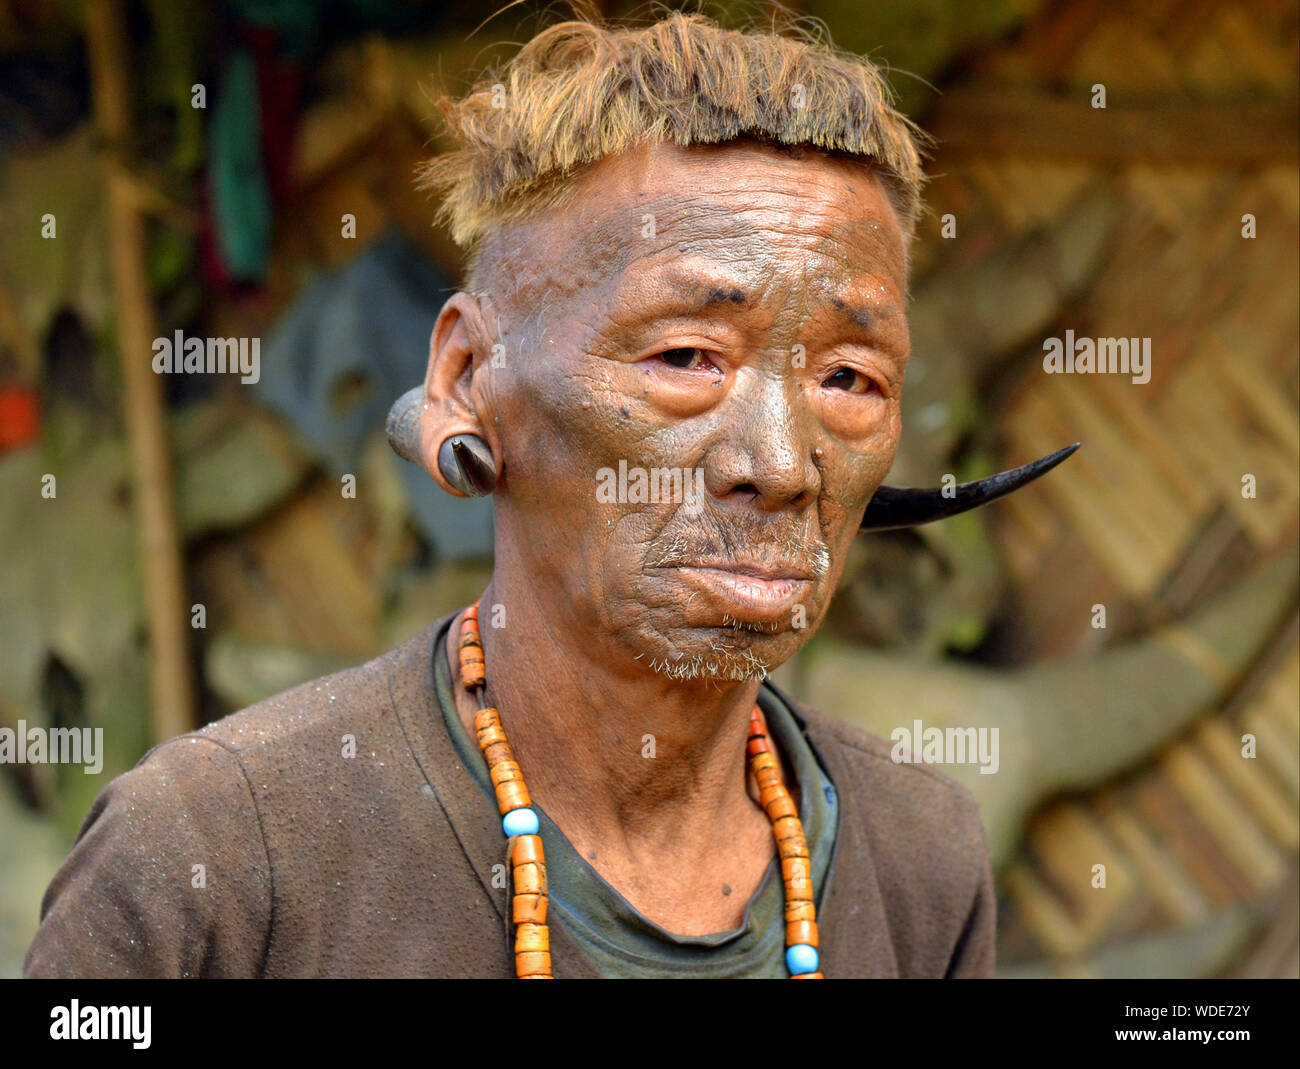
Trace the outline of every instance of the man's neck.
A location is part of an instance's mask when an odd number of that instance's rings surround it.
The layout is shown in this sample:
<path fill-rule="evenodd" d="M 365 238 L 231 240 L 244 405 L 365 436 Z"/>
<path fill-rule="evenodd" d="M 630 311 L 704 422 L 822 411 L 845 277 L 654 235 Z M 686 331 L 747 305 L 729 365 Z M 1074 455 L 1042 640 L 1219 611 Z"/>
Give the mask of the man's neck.
<path fill-rule="evenodd" d="M 497 603 L 491 584 L 482 599 L 480 627 L 487 670 L 487 702 L 498 709 L 531 795 L 595 869 L 647 918 L 680 935 L 701 935 L 738 927 L 745 906 L 775 853 L 771 827 L 748 772 L 745 743 L 759 682 L 674 681 L 658 674 L 612 671 L 606 659 L 580 648 L 530 599 L 511 599 L 509 627 L 493 628 L 490 606 Z M 473 739 L 476 704 L 460 683 L 457 647 L 461 616 L 456 616 L 448 643 L 459 717 Z M 797 791 L 787 766 L 787 783 Z"/>

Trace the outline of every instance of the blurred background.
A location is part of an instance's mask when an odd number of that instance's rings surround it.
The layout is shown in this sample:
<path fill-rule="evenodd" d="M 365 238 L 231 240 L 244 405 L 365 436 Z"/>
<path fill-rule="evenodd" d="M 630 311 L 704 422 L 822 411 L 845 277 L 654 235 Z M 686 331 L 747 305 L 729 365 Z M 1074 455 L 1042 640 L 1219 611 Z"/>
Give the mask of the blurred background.
<path fill-rule="evenodd" d="M 883 735 L 913 725 L 999 728 L 1000 767 L 946 766 L 980 801 L 999 882 L 999 973 L 1008 976 L 1300 976 L 1300 658 L 1296 566 L 1300 500 L 1300 132 L 1297 6 L 1288 0 L 915 0 L 802 0 L 790 8 L 825 21 L 836 43 L 882 63 L 902 108 L 937 139 L 914 263 L 904 440 L 889 483 L 931 486 L 1017 465 L 1078 439 L 1084 448 L 1049 478 L 989 508 L 930 527 L 859 538 L 827 625 L 776 679 L 798 697 Z M 459 278 L 460 258 L 412 181 L 415 166 L 442 145 L 433 104 L 563 13 L 534 3 L 502 4 L 364 0 L 0 0 L 0 726 L 102 727 L 105 767 L 0 764 L 0 975 L 16 975 L 37 923 L 40 898 L 98 791 L 155 743 L 300 682 L 379 655 L 480 594 L 492 567 L 489 504 L 451 500 L 383 443 L 383 418 L 392 400 L 422 379 L 432 323 Z M 1151 378 L 1043 373 L 1043 341 L 1063 334 L 1151 339 Z M 258 339 L 261 376 L 152 374 L 152 341 L 183 336 Z M 705 8 L 726 24 L 769 17 L 763 3 Z"/>

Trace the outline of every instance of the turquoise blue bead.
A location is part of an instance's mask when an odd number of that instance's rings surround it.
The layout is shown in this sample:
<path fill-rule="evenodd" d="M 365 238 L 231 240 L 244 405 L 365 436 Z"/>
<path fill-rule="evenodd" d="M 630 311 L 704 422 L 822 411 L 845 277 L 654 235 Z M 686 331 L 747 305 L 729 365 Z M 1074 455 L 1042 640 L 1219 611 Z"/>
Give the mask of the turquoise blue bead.
<path fill-rule="evenodd" d="M 521 808 L 510 811 L 502 818 L 503 831 L 508 838 L 519 835 L 534 835 L 539 833 L 539 820 L 535 812 L 530 808 Z"/>
<path fill-rule="evenodd" d="M 792 975 L 796 975 L 818 971 L 819 956 L 816 948 L 808 944 L 796 944 L 787 948 L 786 957 L 787 968 Z"/>

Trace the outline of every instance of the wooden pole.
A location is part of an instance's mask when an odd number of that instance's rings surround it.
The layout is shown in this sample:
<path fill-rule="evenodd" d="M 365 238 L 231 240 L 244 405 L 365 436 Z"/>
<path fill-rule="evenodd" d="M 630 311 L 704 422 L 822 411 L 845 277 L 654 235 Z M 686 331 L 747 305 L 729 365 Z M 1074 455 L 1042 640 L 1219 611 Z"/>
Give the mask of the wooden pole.
<path fill-rule="evenodd" d="M 193 729 L 196 719 L 182 556 L 174 509 L 172 471 L 162 380 L 152 369 L 152 345 L 159 332 L 148 286 L 144 224 L 135 195 L 114 156 L 129 153 L 131 124 L 127 73 L 132 70 L 125 28 L 126 13 L 120 0 L 87 0 L 86 22 L 95 118 L 108 150 L 105 154 L 108 230 L 114 279 L 126 421 L 131 452 L 142 570 L 145 582 L 149 639 L 152 731 L 156 742 Z"/>

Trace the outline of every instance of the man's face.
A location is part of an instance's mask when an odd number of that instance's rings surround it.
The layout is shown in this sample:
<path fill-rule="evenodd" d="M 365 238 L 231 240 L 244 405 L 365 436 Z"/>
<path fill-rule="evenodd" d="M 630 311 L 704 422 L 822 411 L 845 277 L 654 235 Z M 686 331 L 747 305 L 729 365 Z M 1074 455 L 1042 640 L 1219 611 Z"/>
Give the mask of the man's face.
<path fill-rule="evenodd" d="M 879 181 L 863 165 L 811 152 L 789 155 L 755 143 L 688 148 L 659 144 L 605 159 L 583 174 L 570 201 L 500 230 L 485 248 L 482 290 L 505 365 L 474 373 L 475 405 L 490 427 L 503 477 L 497 491 L 497 549 L 528 569 L 532 593 L 553 603 L 556 624 L 579 622 L 597 634 L 602 656 L 622 659 L 627 672 L 654 670 L 678 678 L 743 679 L 778 666 L 795 653 L 823 619 L 866 505 L 892 465 L 901 430 L 900 401 L 909 343 L 905 312 L 904 246 L 897 217 Z"/>

